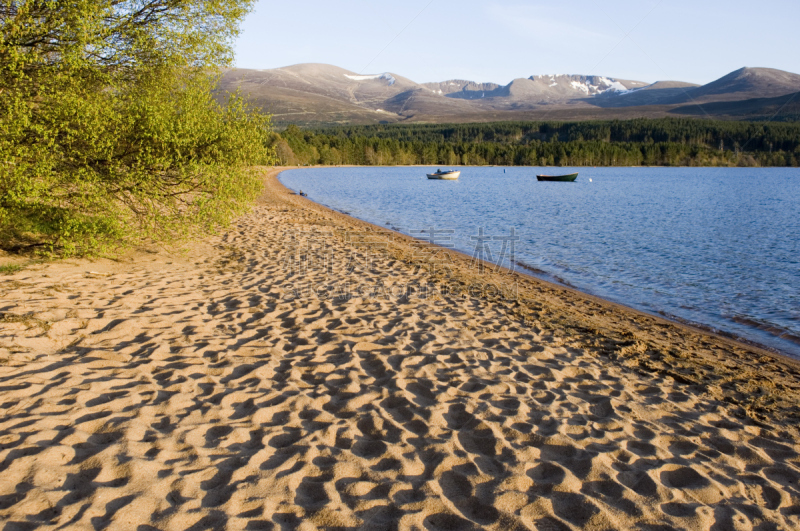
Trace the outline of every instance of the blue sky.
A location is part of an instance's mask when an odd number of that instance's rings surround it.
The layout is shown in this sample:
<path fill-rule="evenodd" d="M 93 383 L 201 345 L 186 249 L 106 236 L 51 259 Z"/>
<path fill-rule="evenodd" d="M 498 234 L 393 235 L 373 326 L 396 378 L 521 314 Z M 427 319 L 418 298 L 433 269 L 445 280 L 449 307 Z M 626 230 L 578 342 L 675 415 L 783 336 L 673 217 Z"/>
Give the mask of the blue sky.
<path fill-rule="evenodd" d="M 719 0 L 563 0 L 559 2 L 447 0 L 405 0 L 401 2 L 321 0 L 272 1 L 261 0 L 243 25 L 243 31 L 235 46 L 237 67 L 269 69 L 308 62 L 333 64 L 363 74 L 392 72 L 420 82 L 466 79 L 481 82 L 509 83 L 512 79 L 539 74 L 595 74 L 642 81 L 677 80 L 705 84 L 743 66 L 776 68 L 800 74 L 800 0 L 723 1 Z"/>

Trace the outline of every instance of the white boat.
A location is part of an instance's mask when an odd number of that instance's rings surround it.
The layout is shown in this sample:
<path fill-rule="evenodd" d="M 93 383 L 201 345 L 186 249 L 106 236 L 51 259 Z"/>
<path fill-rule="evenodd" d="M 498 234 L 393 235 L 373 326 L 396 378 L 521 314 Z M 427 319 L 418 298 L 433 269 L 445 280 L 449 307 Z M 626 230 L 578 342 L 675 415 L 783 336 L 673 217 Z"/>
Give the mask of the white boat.
<path fill-rule="evenodd" d="M 456 180 L 459 178 L 461 171 L 447 170 L 446 171 L 436 170 L 438 171 L 427 175 L 427 179 L 450 180 Z"/>

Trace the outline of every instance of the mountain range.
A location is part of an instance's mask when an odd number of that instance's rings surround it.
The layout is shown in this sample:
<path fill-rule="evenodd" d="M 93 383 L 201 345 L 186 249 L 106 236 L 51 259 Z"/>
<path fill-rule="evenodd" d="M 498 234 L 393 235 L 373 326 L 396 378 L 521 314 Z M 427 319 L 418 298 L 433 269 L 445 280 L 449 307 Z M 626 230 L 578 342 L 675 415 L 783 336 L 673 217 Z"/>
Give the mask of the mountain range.
<path fill-rule="evenodd" d="M 590 75 L 540 75 L 516 79 L 506 85 L 459 80 L 428 83 L 418 83 L 392 72 L 370 75 L 358 74 L 336 66 L 320 64 L 302 64 L 269 70 L 229 69 L 224 72 L 218 89 L 223 92 L 240 91 L 257 106 L 271 114 L 275 124 L 327 125 L 411 122 L 454 123 L 514 120 L 542 120 L 626 119 L 640 117 L 690 116 L 729 119 L 800 119 L 800 75 L 768 68 L 742 68 L 706 85 L 699 85 L 677 81 L 661 81 L 654 83 Z"/>

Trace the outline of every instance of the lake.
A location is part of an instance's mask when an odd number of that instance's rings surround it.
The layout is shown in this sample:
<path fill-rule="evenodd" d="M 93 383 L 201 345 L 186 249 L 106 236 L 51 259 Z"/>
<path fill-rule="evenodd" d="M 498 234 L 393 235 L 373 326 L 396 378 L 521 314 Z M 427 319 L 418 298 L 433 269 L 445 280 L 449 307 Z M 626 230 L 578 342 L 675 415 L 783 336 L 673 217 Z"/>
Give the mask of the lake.
<path fill-rule="evenodd" d="M 583 168 L 463 167 L 459 181 L 430 181 L 424 176 L 436 167 L 366 167 L 362 168 L 320 168 L 286 171 L 279 178 L 289 189 L 305 191 L 312 200 L 355 217 L 427 240 L 430 228 L 443 233 L 457 249 L 474 256 L 478 244 L 484 258 L 510 258 L 502 239 L 515 231 L 514 257 L 517 271 L 533 274 L 640 310 L 710 327 L 800 358 L 800 169 L 702 168 Z M 568 173 L 581 172 L 576 183 L 537 182 L 537 173 Z"/>

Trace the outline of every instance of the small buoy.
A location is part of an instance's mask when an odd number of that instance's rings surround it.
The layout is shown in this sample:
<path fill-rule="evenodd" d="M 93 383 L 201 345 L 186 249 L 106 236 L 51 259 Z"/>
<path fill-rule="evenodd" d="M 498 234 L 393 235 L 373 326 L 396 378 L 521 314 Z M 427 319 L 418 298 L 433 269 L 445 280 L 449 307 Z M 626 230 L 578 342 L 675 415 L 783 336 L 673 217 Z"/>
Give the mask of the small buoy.
<path fill-rule="evenodd" d="M 589 182 L 592 182 L 592 180 L 593 179 L 589 178 Z"/>

